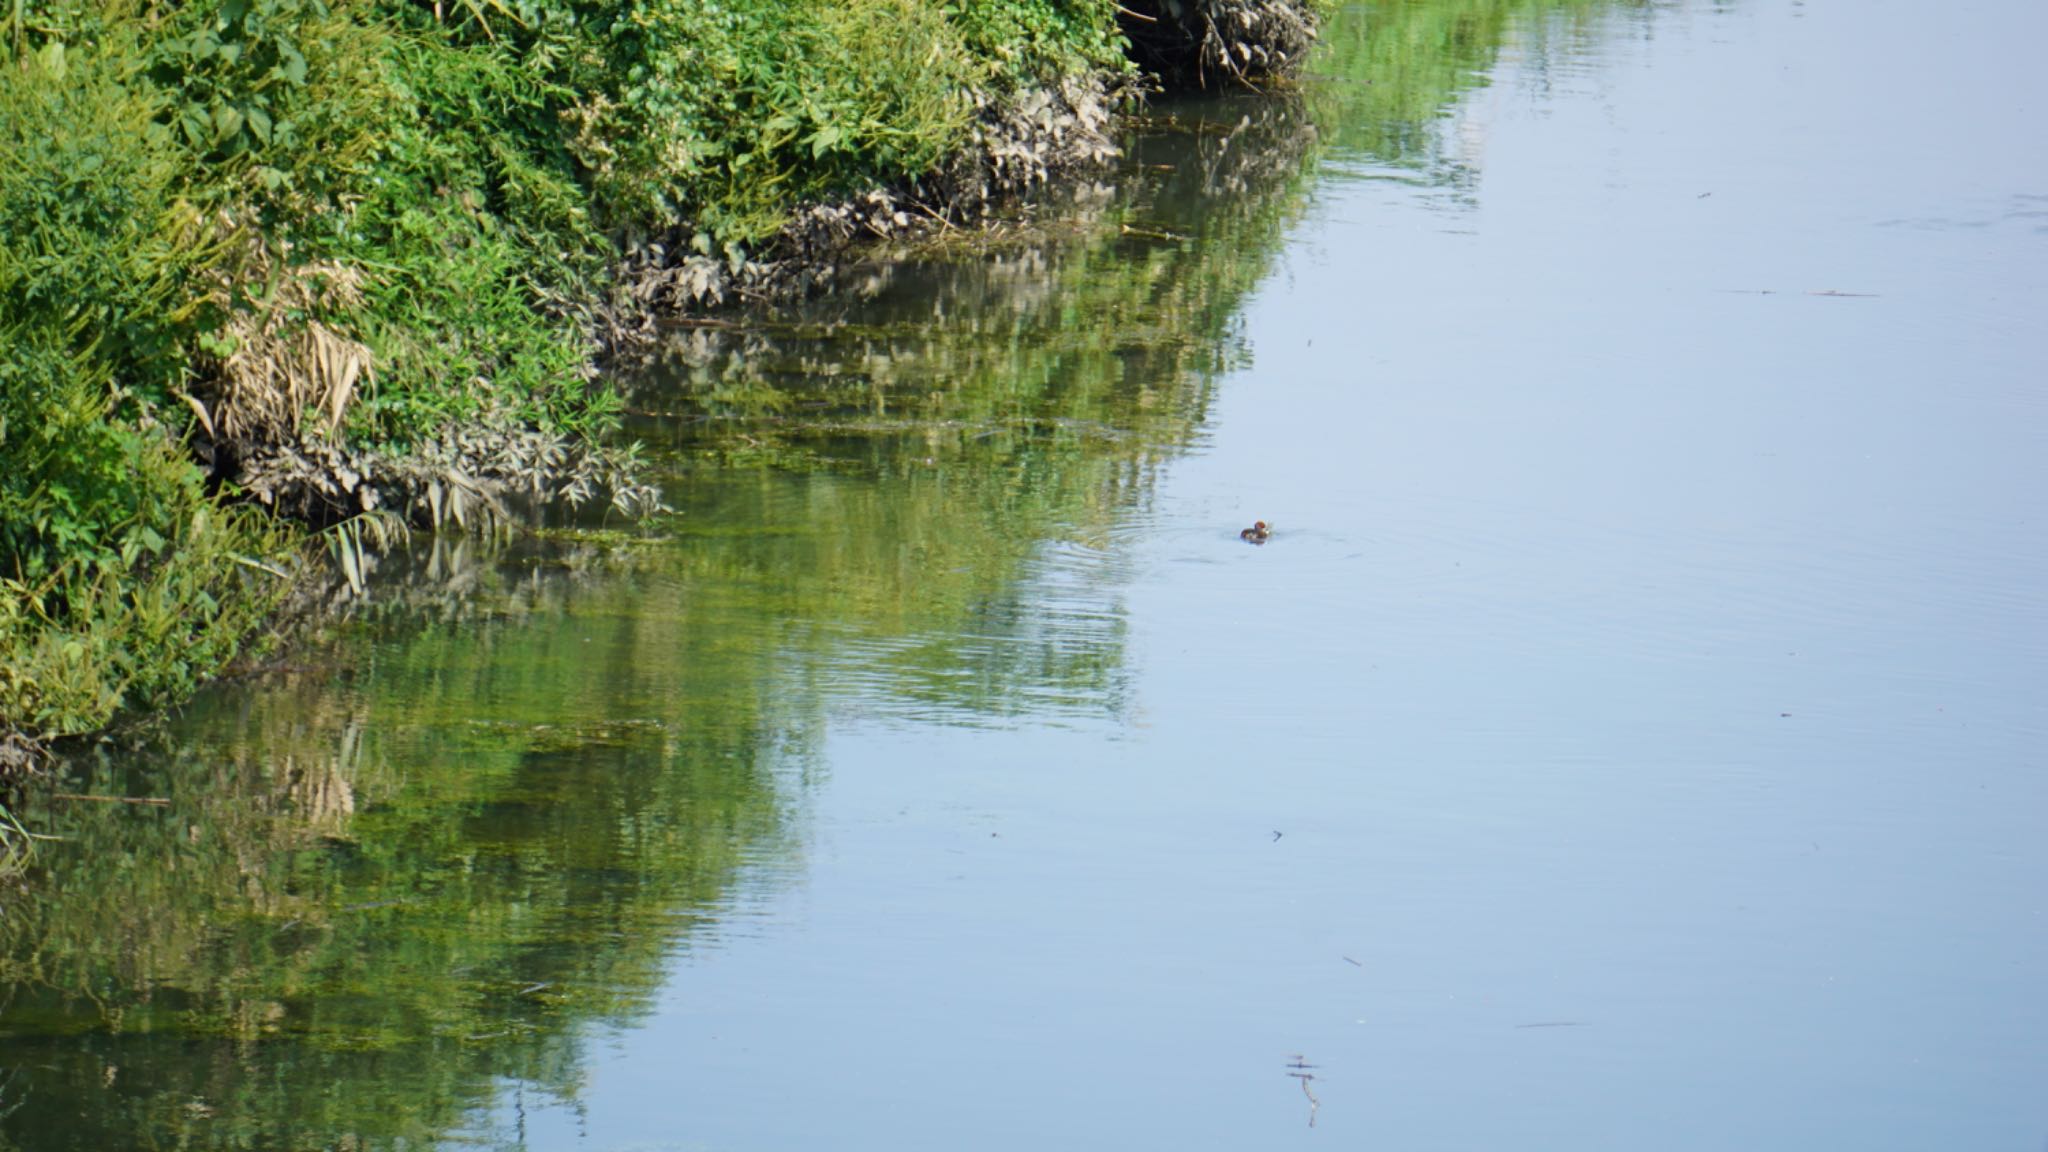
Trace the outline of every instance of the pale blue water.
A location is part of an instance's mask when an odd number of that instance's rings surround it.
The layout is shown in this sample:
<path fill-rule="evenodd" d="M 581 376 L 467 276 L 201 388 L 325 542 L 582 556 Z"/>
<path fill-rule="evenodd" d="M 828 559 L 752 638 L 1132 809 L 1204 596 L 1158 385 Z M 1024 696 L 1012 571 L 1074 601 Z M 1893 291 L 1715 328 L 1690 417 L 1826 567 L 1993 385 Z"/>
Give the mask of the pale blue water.
<path fill-rule="evenodd" d="M 654 1019 L 599 1049 L 577 1105 L 527 1111 L 533 1147 L 1379 1147 L 1413 1149 L 2039 1149 L 2048 1132 L 2048 155 L 2039 145 L 2048 10 L 2029 4 L 1679 4 L 1605 21 L 1588 41 L 1521 30 L 1491 81 L 1452 112 L 1444 147 L 1471 175 L 1457 196 L 1340 150 L 1242 323 L 1255 363 L 1222 382 L 1203 446 L 1167 470 L 1154 503 L 1084 550 L 1045 550 L 1040 594 L 1072 595 L 1129 624 L 1128 704 L 1097 722 L 993 732 L 847 713 L 833 717 L 802 876 L 709 949 L 680 956 Z M 1285 1065 L 1298 1053 L 1314 1064 L 1316 1113 Z M 1263 550 L 1233 539 L 1255 517 L 1277 524 Z"/>

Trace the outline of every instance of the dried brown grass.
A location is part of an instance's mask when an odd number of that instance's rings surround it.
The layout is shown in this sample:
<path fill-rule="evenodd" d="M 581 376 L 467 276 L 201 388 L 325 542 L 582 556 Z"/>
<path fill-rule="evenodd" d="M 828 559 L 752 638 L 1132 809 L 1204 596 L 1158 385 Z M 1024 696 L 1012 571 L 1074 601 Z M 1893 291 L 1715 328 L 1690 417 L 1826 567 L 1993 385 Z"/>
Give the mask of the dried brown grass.
<path fill-rule="evenodd" d="M 220 223 L 234 256 L 214 270 L 208 301 L 226 316 L 220 353 L 202 360 L 201 371 L 212 378 L 197 394 L 184 397 L 209 436 L 217 442 L 243 446 L 339 436 L 358 391 L 375 379 L 371 349 L 333 323 L 362 304 L 363 273 L 331 259 L 294 263 L 254 229 L 223 217 Z M 247 285 L 262 285 L 254 294 Z"/>

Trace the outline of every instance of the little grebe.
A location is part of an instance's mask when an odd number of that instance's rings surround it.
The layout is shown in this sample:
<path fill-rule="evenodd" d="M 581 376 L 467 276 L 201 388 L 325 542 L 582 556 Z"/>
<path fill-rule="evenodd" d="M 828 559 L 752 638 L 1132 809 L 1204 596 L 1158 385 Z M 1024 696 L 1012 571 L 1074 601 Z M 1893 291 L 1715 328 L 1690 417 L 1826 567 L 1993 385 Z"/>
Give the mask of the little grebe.
<path fill-rule="evenodd" d="M 1263 544 L 1269 539 L 1271 532 L 1268 525 L 1265 521 L 1256 521 L 1252 527 L 1244 529 L 1240 532 L 1240 538 L 1248 543 L 1257 544 Z"/>

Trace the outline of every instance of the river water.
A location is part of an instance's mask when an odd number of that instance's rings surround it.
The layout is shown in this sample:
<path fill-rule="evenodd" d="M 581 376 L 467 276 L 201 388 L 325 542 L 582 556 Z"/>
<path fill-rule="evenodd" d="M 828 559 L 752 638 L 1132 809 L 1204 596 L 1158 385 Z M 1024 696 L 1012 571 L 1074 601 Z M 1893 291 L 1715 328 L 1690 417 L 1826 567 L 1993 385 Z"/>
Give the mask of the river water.
<path fill-rule="evenodd" d="M 591 521 L 510 547 L 415 540 L 300 666 L 210 694 L 124 751 L 76 757 L 66 790 L 167 803 L 52 802 L 36 880 L 0 916 L 0 1148 L 1044 1148 L 2042 1149 L 2048 1129 L 2048 154 L 2040 146 L 2048 9 L 2026 1 L 1440 2 L 1346 8 L 1301 93 L 1163 108 L 1129 139 L 1126 164 L 983 251 L 872 267 L 826 302 L 681 328 L 628 387 L 632 421 L 679 514 L 644 533 Z"/>

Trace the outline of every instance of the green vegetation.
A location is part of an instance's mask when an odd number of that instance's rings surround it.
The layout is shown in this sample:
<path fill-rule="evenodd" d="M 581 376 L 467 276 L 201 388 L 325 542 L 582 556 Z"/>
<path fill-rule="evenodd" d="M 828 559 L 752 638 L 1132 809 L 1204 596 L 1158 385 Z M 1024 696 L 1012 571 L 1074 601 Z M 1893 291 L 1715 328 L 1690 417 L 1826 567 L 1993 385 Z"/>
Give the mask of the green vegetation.
<path fill-rule="evenodd" d="M 418 520 L 439 519 L 446 489 L 483 497 L 553 482 L 574 496 L 622 471 L 586 463 L 616 423 L 616 399 L 589 368 L 596 332 L 636 299 L 616 274 L 623 257 L 656 267 L 695 257 L 731 268 L 775 248 L 799 207 L 881 186 L 940 194 L 949 164 L 995 145 L 987 133 L 1031 92 L 1127 74 L 1115 0 L 742 0 L 460 0 L 431 4 L 399 0 L 40 0 L 0 12 L 0 560 L 0 725 L 45 737 L 96 730 L 121 706 L 150 708 L 174 700 L 233 656 L 280 593 L 290 542 L 218 501 L 241 493 L 324 524 L 379 508 Z M 418 457 L 462 432 L 463 448 Z"/>
<path fill-rule="evenodd" d="M 171 167 L 162 152 L 146 143 L 152 110 L 103 71 L 84 67 L 52 44 L 0 70 L 0 383 L 0 721 L 47 737 L 103 726 L 118 703 L 160 704 L 180 697 L 197 677 L 225 662 L 281 593 L 280 580 L 262 570 L 279 543 L 251 514 L 217 507 L 202 491 L 201 476 L 156 414 L 178 377 L 178 341 L 198 324 L 185 286 L 195 277 L 197 209 L 173 195 Z"/>

